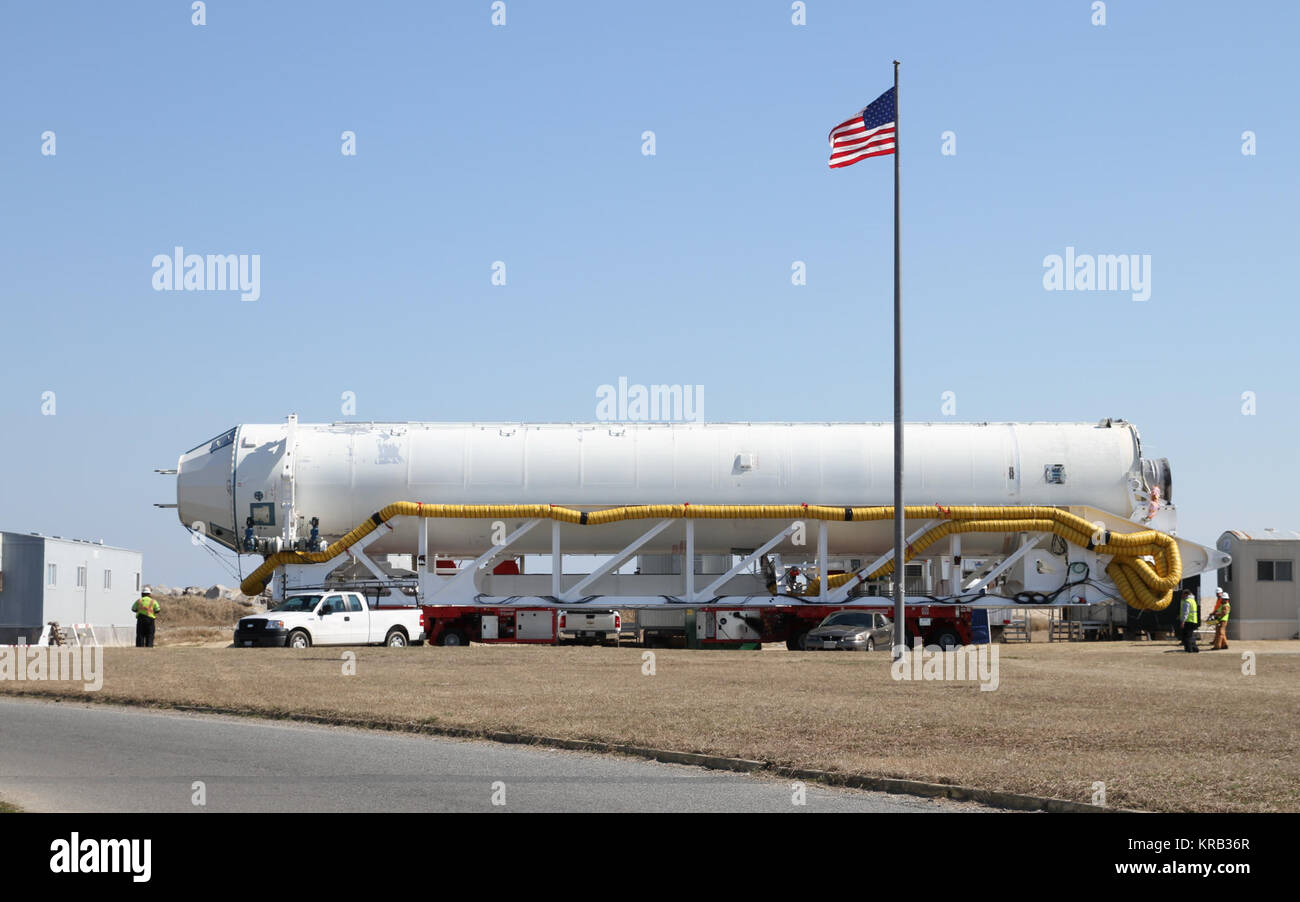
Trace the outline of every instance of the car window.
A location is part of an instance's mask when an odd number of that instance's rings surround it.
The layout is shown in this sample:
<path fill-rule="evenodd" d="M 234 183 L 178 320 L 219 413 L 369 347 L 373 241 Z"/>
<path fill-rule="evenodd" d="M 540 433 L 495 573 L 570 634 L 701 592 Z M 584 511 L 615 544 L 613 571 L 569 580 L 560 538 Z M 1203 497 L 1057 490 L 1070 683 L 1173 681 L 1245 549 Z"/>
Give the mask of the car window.
<path fill-rule="evenodd" d="M 355 595 L 350 595 L 348 598 L 348 606 L 350 611 L 355 612 L 360 612 L 364 609 L 362 603 L 359 597 Z"/>
<path fill-rule="evenodd" d="M 303 596 L 291 596 L 276 606 L 271 608 L 269 612 L 310 612 L 315 609 L 321 597 L 320 595 L 305 595 Z"/>
<path fill-rule="evenodd" d="M 840 611 L 829 616 L 823 621 L 822 626 L 865 627 L 870 627 L 873 622 L 871 613 L 859 611 Z"/>
<path fill-rule="evenodd" d="M 321 613 L 336 613 L 346 610 L 346 606 L 341 596 L 337 595 L 328 595 L 321 608 Z"/>

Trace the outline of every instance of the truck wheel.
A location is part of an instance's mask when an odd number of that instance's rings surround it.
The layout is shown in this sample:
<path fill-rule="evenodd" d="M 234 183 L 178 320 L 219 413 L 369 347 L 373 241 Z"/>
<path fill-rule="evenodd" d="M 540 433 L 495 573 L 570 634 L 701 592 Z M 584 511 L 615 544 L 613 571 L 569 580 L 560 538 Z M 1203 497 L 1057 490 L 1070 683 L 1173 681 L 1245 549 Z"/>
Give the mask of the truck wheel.
<path fill-rule="evenodd" d="M 386 647 L 406 647 L 408 644 L 408 638 L 403 630 L 398 627 L 393 627 L 388 633 L 385 640 Z"/>
<path fill-rule="evenodd" d="M 875 650 L 874 638 L 868 637 L 866 644 L 866 651 L 870 652 Z"/>
<path fill-rule="evenodd" d="M 787 649 L 792 651 L 805 650 L 805 645 L 806 631 L 793 632 L 786 641 L 786 645 Z"/>
<path fill-rule="evenodd" d="M 448 630 L 442 634 L 437 644 L 448 647 L 458 647 L 468 645 L 468 639 L 462 631 L 458 630 Z"/>
<path fill-rule="evenodd" d="M 308 633 L 304 630 L 299 629 L 291 632 L 287 642 L 288 647 L 301 649 L 311 647 L 311 639 Z"/>
<path fill-rule="evenodd" d="M 927 645 L 931 644 L 936 645 L 945 650 L 958 647 L 962 644 L 959 636 L 956 631 L 950 628 L 945 628 L 932 635 L 927 642 Z"/>

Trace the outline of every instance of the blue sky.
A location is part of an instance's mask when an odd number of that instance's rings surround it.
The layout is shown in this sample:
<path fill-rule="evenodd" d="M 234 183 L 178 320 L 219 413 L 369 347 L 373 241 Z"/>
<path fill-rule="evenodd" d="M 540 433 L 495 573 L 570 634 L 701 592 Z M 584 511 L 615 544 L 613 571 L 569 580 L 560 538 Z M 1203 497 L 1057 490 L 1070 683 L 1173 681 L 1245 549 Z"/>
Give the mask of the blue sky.
<path fill-rule="evenodd" d="M 1182 535 L 1211 544 L 1225 528 L 1298 528 L 1295 222 L 1299 202 L 1295 4 L 1110 3 L 1099 28 L 1087 2 L 873 4 L 807 0 L 807 25 L 792 25 L 790 2 L 623 3 L 507 1 L 507 25 L 493 27 L 489 0 L 429 3 L 216 3 L 196 28 L 187 3 L 8 4 L 0 15 L 0 253 L 3 343 L 0 527 L 92 538 L 145 550 L 146 580 L 171 584 L 232 582 L 153 501 L 173 501 L 171 482 L 151 471 L 237 422 L 338 421 L 342 392 L 356 392 L 358 420 L 591 420 L 601 383 L 703 384 L 707 420 L 886 420 L 892 417 L 890 340 L 892 160 L 828 170 L 826 132 L 890 86 L 893 57 L 901 59 L 906 404 L 910 421 L 939 419 L 942 392 L 956 392 L 958 420 L 1092 420 L 1114 415 L 1139 424 L 1147 454 L 1172 459 Z M 261 300 L 244 304 L 235 293 L 153 291 L 151 259 L 179 245 L 194 253 L 261 254 Z M 1136 304 L 1126 292 L 1045 292 L 1042 260 L 1070 246 L 1082 253 L 1150 254 L 1152 298 Z M 356 132 L 356 156 L 340 154 L 342 131 Z M 806 263 L 807 285 L 791 285 L 792 262 Z M 941 154 L 942 132 L 956 133 L 956 155 Z M 505 287 L 489 281 L 496 260 L 507 264 Z M 41 155 L 44 131 L 56 132 L 56 155 Z M 640 153 L 645 130 L 655 131 L 656 155 Z M 1256 133 L 1257 154 L 1242 155 L 1245 130 Z M 55 416 L 41 414 L 45 391 L 55 392 Z M 1242 415 L 1245 391 L 1255 392 L 1256 414 Z"/>

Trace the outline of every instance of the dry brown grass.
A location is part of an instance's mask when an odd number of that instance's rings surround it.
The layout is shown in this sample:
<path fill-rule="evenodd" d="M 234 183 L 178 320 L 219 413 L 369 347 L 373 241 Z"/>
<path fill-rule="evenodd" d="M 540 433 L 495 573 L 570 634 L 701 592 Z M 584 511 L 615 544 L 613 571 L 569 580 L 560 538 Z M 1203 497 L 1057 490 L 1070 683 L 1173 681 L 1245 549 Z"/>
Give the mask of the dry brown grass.
<path fill-rule="evenodd" d="M 232 626 L 241 617 L 254 611 L 253 606 L 234 601 L 222 599 L 207 599 L 200 596 L 163 595 L 154 597 L 159 602 L 160 610 L 159 626 Z"/>
<path fill-rule="evenodd" d="M 233 640 L 233 626 L 222 627 L 216 626 L 165 626 L 160 623 L 157 628 L 155 636 L 155 646 L 207 647 L 229 647 Z"/>
<path fill-rule="evenodd" d="M 297 713 L 390 725 L 429 724 L 482 731 L 505 730 L 726 755 L 797 766 L 961 784 L 1089 802 L 1094 781 L 1105 781 L 1109 806 L 1182 811 L 1300 811 L 1300 643 L 1234 642 L 1231 652 L 1185 655 L 1166 642 L 1000 645 L 1001 685 L 996 692 L 980 692 L 973 683 L 897 682 L 890 678 L 887 654 L 658 650 L 656 676 L 642 675 L 642 649 L 591 647 L 355 648 L 357 675 L 342 676 L 342 649 L 108 649 L 104 689 L 95 695 L 57 684 L 0 683 L 0 692 L 61 692 L 87 700 L 217 706 L 282 717 Z M 1242 675 L 1240 653 L 1257 652 L 1257 676 Z"/>
<path fill-rule="evenodd" d="M 224 599 L 207 599 L 200 596 L 170 595 L 154 595 L 161 609 L 156 628 L 155 643 L 161 646 L 189 646 L 222 647 L 232 643 L 234 625 L 238 619 L 255 611 L 251 605 Z"/>

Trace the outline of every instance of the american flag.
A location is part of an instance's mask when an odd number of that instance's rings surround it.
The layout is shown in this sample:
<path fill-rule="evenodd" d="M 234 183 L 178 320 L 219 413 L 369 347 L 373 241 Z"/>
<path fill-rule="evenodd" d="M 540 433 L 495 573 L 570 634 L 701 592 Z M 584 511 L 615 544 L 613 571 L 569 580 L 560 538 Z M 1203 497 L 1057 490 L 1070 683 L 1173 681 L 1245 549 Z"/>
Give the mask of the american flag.
<path fill-rule="evenodd" d="M 846 167 L 868 157 L 895 154 L 895 89 L 891 87 L 858 114 L 835 127 L 828 135 L 831 149 L 829 163 L 830 169 Z"/>

